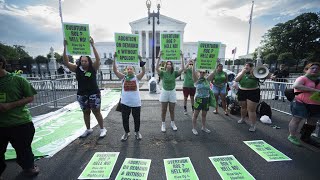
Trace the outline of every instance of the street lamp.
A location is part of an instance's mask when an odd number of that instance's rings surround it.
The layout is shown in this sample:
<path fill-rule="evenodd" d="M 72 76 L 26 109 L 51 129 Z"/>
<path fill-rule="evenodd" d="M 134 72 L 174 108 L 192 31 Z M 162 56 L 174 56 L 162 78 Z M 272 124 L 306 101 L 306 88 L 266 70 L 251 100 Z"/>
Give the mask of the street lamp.
<path fill-rule="evenodd" d="M 157 3 L 157 10 L 158 10 L 155 14 L 154 10 L 151 14 L 150 12 L 151 2 L 151 0 L 147 0 L 146 3 L 146 5 L 148 9 L 148 24 L 150 24 L 150 17 L 152 17 L 152 23 L 153 27 L 152 32 L 152 77 L 156 76 L 155 75 L 155 18 L 157 18 L 157 24 L 161 24 L 160 23 L 159 19 L 160 13 L 161 0 L 158 0 Z"/>

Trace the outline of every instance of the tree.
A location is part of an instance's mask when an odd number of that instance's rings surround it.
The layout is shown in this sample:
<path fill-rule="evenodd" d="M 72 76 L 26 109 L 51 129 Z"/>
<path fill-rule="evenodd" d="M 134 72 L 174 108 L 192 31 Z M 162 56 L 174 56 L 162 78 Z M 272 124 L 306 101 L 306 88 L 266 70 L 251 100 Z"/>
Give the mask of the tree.
<path fill-rule="evenodd" d="M 277 62 L 278 57 L 276 53 L 271 53 L 267 55 L 264 57 L 264 63 L 269 64 L 271 67 L 271 63 L 272 64 L 276 62 Z"/>
<path fill-rule="evenodd" d="M 292 53 L 290 52 L 284 52 L 286 53 L 282 53 L 279 55 L 277 63 L 284 64 L 286 64 L 288 66 L 293 66 L 295 63 L 295 61 Z"/>
<path fill-rule="evenodd" d="M 313 53 L 320 47 L 319 43 L 320 31 L 320 16 L 319 12 L 317 13 L 304 13 L 300 15 L 295 18 L 284 23 L 280 23 L 276 25 L 272 28 L 268 30 L 263 37 L 262 43 L 262 47 L 263 55 L 273 53 L 279 54 L 288 52 L 292 53 L 294 59 L 296 59 L 296 65 L 298 65 L 300 61 L 308 56 L 308 54 Z"/>

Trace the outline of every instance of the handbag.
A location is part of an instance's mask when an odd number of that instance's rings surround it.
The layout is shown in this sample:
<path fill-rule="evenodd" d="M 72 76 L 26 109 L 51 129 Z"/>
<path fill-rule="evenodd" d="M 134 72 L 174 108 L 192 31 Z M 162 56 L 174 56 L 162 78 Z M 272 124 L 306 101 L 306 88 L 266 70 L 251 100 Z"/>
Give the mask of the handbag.
<path fill-rule="evenodd" d="M 121 105 L 121 98 L 120 98 L 118 103 L 116 107 L 116 111 L 121 112 L 122 112 Z"/>

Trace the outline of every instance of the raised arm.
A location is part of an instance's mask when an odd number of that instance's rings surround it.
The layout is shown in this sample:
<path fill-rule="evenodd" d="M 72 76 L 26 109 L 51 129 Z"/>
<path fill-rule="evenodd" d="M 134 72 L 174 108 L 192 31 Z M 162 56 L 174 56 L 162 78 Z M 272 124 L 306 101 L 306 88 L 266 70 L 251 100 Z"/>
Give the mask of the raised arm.
<path fill-rule="evenodd" d="M 234 81 L 239 82 L 242 78 L 246 72 L 246 70 L 244 67 L 240 73 L 239 72 Z"/>
<path fill-rule="evenodd" d="M 115 74 L 119 79 L 122 79 L 126 76 L 124 74 L 118 71 L 116 64 L 117 55 L 115 51 L 114 57 L 113 66 L 113 71 Z"/>
<path fill-rule="evenodd" d="M 194 60 L 194 64 L 192 68 L 192 77 L 194 82 L 197 82 L 198 80 L 198 76 L 195 70 L 196 62 L 196 60 Z"/>
<path fill-rule="evenodd" d="M 157 59 L 156 68 L 155 68 L 158 74 L 160 74 L 160 62 L 162 51 L 161 52 L 160 50 L 159 55 Z"/>
<path fill-rule="evenodd" d="M 140 81 L 143 77 L 145 74 L 145 66 L 143 65 L 145 65 L 143 61 L 142 62 L 142 58 L 139 54 L 140 66 L 142 69 L 142 71 L 137 75 L 137 79 Z"/>
<path fill-rule="evenodd" d="M 68 41 L 64 40 L 64 46 L 63 59 L 64 63 L 71 72 L 75 72 L 77 67 L 76 65 L 69 62 L 69 59 L 66 53 L 66 50 L 67 42 Z"/>
<path fill-rule="evenodd" d="M 215 75 L 215 71 L 216 73 L 215 69 L 213 72 L 211 72 L 207 78 L 207 80 L 211 82 L 213 79 Z"/>
<path fill-rule="evenodd" d="M 93 49 L 94 54 L 95 58 L 95 62 L 93 62 L 93 68 L 96 70 L 98 70 L 100 66 L 100 58 L 98 53 L 95 47 L 93 38 L 91 36 L 90 38 L 90 43 Z"/>
<path fill-rule="evenodd" d="M 181 75 L 181 74 L 185 69 L 184 60 L 182 51 L 180 51 L 181 63 L 181 67 L 178 72 L 179 75 Z"/>

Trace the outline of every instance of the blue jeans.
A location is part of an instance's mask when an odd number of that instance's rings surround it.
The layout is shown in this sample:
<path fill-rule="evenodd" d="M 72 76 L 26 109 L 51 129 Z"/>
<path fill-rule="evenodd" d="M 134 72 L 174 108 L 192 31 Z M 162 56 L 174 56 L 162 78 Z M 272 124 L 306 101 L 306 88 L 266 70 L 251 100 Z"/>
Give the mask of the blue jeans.
<path fill-rule="evenodd" d="M 285 95 L 284 94 L 285 88 L 286 90 L 286 86 L 285 82 L 280 82 L 278 83 L 274 83 L 275 93 L 275 99 L 278 99 L 280 97 L 284 98 Z M 280 87 L 281 96 L 279 96 L 279 92 L 278 94 L 279 89 Z"/>

